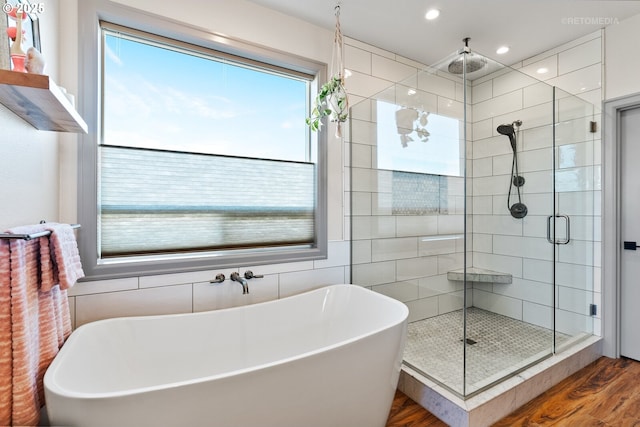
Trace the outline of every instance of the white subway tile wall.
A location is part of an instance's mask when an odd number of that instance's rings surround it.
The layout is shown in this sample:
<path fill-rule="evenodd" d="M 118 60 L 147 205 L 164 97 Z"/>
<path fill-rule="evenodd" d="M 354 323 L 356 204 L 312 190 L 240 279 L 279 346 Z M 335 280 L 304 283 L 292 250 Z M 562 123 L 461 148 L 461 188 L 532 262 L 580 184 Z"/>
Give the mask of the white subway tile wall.
<path fill-rule="evenodd" d="M 552 126 L 552 89 L 543 83 L 535 83 L 519 73 L 500 73 L 473 84 L 474 139 L 472 156 L 474 160 L 473 209 L 474 266 L 513 274 L 513 283 L 509 285 L 473 286 L 473 305 L 544 327 L 551 327 L 553 311 L 552 264 L 552 245 L 546 242 L 547 216 L 553 214 L 554 202 L 550 189 L 553 181 L 552 144 L 555 129 L 556 153 L 556 213 L 570 215 L 571 242 L 567 245 L 557 245 L 556 268 L 557 297 L 556 325 L 562 333 L 600 332 L 599 314 L 595 318 L 589 315 L 589 304 L 600 304 L 600 173 L 600 132 L 589 132 L 589 121 L 600 123 L 600 113 L 582 100 L 600 105 L 602 72 L 601 31 L 594 33 L 523 62 L 518 71 L 557 87 L 555 109 L 557 124 Z M 518 142 L 519 169 L 526 182 L 522 188 L 523 200 L 530 210 L 524 220 L 510 220 L 508 216 L 506 194 L 509 183 L 511 160 L 509 142 L 504 136 L 496 137 L 495 128 L 502 123 L 510 123 L 516 119 L 523 120 Z M 564 235 L 564 220 L 557 220 L 559 238 Z"/>
<path fill-rule="evenodd" d="M 473 265 L 514 274 L 514 282 L 509 285 L 476 284 L 471 300 L 474 305 L 539 325 L 550 326 L 552 298 L 551 250 L 546 238 L 546 217 L 553 209 L 553 199 L 550 193 L 553 166 L 551 153 L 553 92 L 550 86 L 535 79 L 555 79 L 554 84 L 561 85 L 568 81 L 565 89 L 571 92 L 590 90 L 599 87 L 599 76 L 592 74 L 601 58 L 594 59 L 593 46 L 599 46 L 599 36 L 584 43 L 575 43 L 530 63 L 521 70 L 535 78 L 519 73 L 501 72 L 472 85 L 471 172 L 474 179 L 471 184 Z M 411 319 L 416 320 L 462 307 L 461 284 L 447 281 L 445 272 L 462 264 L 461 247 L 449 240 L 434 240 L 421 237 L 462 233 L 462 215 L 401 216 L 395 217 L 395 234 L 392 234 L 390 200 L 382 194 L 389 190 L 389 183 L 371 178 L 362 183 L 356 181 L 365 175 L 364 170 L 353 173 L 353 186 L 372 192 L 372 198 L 354 197 L 354 256 L 354 281 L 365 285 L 374 283 L 373 289 L 407 302 L 411 309 Z M 583 103 L 558 90 L 557 117 L 561 122 L 556 126 L 557 156 L 559 205 L 573 205 L 566 213 L 572 215 L 572 248 L 560 249 L 559 284 L 572 288 L 590 288 L 593 278 L 593 246 L 589 241 L 598 233 L 591 191 L 596 188 L 599 141 L 584 127 L 586 112 Z M 511 150 L 508 142 L 494 130 L 499 123 L 524 120 L 520 142 L 520 171 L 528 180 L 523 192 L 529 200 L 530 214 L 522 221 L 508 215 L 506 191 L 511 170 Z M 409 105 L 460 118 L 462 106 L 450 109 L 458 98 L 455 82 L 438 75 L 420 74 L 417 87 L 420 103 L 403 95 L 404 90 L 395 90 L 397 103 L 413 100 Z M 354 126 L 352 136 L 354 143 L 368 138 L 375 153 L 375 117 L 368 114 L 353 118 L 364 122 Z M 585 315 L 585 300 L 593 295 L 584 291 L 576 303 L 562 305 L 559 309 L 580 315 Z M 576 324 L 575 316 L 562 315 L 571 323 L 563 330 L 570 331 Z M 411 236 L 419 237 L 418 257 L 413 257 L 415 244 Z M 355 160 L 357 149 L 354 145 L 354 167 L 370 159 Z M 366 127 L 368 135 L 363 139 L 357 130 Z M 419 290 L 416 298 L 413 281 L 418 278 Z M 543 78 L 538 71 L 542 68 L 548 68 Z M 437 268 L 436 272 L 429 271 L 431 264 Z M 388 224 L 380 233 L 382 223 Z M 369 214 L 368 201 L 373 205 Z M 368 205 L 362 209 L 361 200 Z"/>
<path fill-rule="evenodd" d="M 354 108 L 350 138 L 352 143 L 352 191 L 359 192 L 353 199 L 352 224 L 353 254 L 352 281 L 401 300 L 410 307 L 410 322 L 462 308 L 462 284 L 448 281 L 445 274 L 449 270 L 463 267 L 463 240 L 452 238 L 463 234 L 464 183 L 462 178 L 448 178 L 440 183 L 440 206 L 431 211 L 433 214 L 403 212 L 403 215 L 394 215 L 394 175 L 388 171 L 376 172 L 376 148 L 379 143 L 400 143 L 391 141 L 376 141 L 376 128 L 375 99 Z M 396 86 L 391 78 L 389 88 L 375 98 L 461 120 L 464 112 L 462 83 L 460 78 L 417 72 L 426 67 L 395 56 L 396 61 L 414 67 L 408 75 L 409 68 L 390 64 L 391 57 L 372 52 L 373 72 L 381 72 L 380 77 L 404 79 Z M 362 151 L 357 144 L 369 144 L 372 149 L 370 172 L 363 170 L 365 160 L 355 160 L 356 153 Z M 371 210 L 362 205 L 371 201 Z M 371 197 L 364 197 L 362 193 L 370 193 Z"/>
<path fill-rule="evenodd" d="M 193 290 L 191 284 L 177 285 L 97 294 L 85 295 L 75 297 L 75 317 L 76 327 L 89 322 L 113 317 L 170 314 L 187 313 L 192 311 Z"/>
<path fill-rule="evenodd" d="M 350 245 L 348 241 L 329 241 L 329 254 L 326 260 L 256 266 L 240 266 L 232 268 L 186 273 L 181 273 L 86 282 L 77 283 L 71 290 L 69 299 L 73 325 L 77 327 L 89 322 L 115 317 L 185 313 L 227 308 L 273 300 L 327 285 L 349 282 L 349 273 Z M 237 270 L 242 276 L 247 269 L 265 277 L 248 280 L 249 294 L 243 295 L 241 284 L 230 280 L 231 273 Z M 210 283 L 220 272 L 227 278 L 223 283 Z"/>
<path fill-rule="evenodd" d="M 352 73 L 347 82 L 352 108 L 343 146 L 330 142 L 330 175 L 342 174 L 343 188 L 329 191 L 342 193 L 342 202 L 329 217 L 341 217 L 344 240 L 329 242 L 329 260 L 260 266 L 239 266 L 229 269 L 77 283 L 69 294 L 74 326 L 92 321 L 117 316 L 194 312 L 268 301 L 334 283 L 353 282 L 405 301 L 410 309 L 410 322 L 459 309 L 463 303 L 462 283 L 447 280 L 446 271 L 463 267 L 463 240 L 445 240 L 463 232 L 463 179 L 450 179 L 446 197 L 449 210 L 446 214 L 392 216 L 391 175 L 376 172 L 376 104 L 368 98 L 403 80 L 401 89 L 383 95 L 394 101 L 459 119 L 463 113 L 461 80 L 455 77 L 418 73 L 424 65 L 347 37 L 345 41 L 345 66 Z M 544 249 L 545 216 L 552 210 L 553 199 L 545 193 L 551 184 L 551 164 L 549 158 L 551 90 L 534 79 L 549 81 L 592 102 L 601 100 L 601 35 L 599 31 L 515 65 L 534 78 L 502 72 L 473 83 L 468 94 L 473 103 L 469 125 L 468 168 L 474 179 L 468 191 L 472 232 L 467 263 L 512 274 L 515 281 L 510 285 L 478 285 L 467 302 L 474 305 L 549 328 L 551 322 L 550 291 L 551 263 Z M 568 97 L 557 103 L 561 121 L 555 128 L 559 148 L 557 166 L 563 173 L 564 192 L 558 197 L 558 211 L 572 216 L 572 236 L 579 251 L 563 251 L 556 278 L 561 288 L 558 321 L 564 333 L 600 328 L 599 320 L 586 315 L 584 306 L 591 297 L 590 291 L 595 288 L 594 303 L 600 304 L 599 258 L 600 242 L 600 140 L 582 126 L 583 107 Z M 508 216 L 506 194 L 510 170 L 510 145 L 495 129 L 498 124 L 523 119 L 520 143 L 521 171 L 528 181 L 523 188 L 530 215 L 523 222 Z M 240 285 L 229 280 L 230 272 L 251 270 L 266 277 L 249 281 L 250 295 L 242 295 Z M 208 283 L 220 272 L 228 277 L 223 284 Z M 416 95 L 408 96 L 408 89 L 416 90 Z"/>

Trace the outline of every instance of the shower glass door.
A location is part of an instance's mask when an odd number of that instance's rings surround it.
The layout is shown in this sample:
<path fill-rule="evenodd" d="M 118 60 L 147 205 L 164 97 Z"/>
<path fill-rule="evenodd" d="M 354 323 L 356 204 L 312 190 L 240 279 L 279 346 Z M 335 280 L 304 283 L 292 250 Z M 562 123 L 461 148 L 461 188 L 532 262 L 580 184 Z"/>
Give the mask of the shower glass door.
<path fill-rule="evenodd" d="M 468 107 L 468 116 L 472 117 L 472 140 L 469 154 L 471 161 L 468 183 L 470 198 L 467 228 L 471 246 L 469 257 L 472 267 L 467 269 L 467 292 L 471 305 L 466 309 L 464 397 L 469 397 L 553 354 L 553 316 L 554 298 L 553 275 L 554 246 L 547 241 L 547 219 L 553 211 L 553 163 L 554 95 L 552 87 L 519 70 L 509 68 L 487 59 L 493 69 L 485 73 L 470 73 L 471 98 Z"/>
<path fill-rule="evenodd" d="M 555 302 L 554 318 L 555 324 L 555 349 L 557 353 L 594 332 L 594 324 L 599 315 L 594 299 L 595 278 L 600 277 L 599 253 L 600 231 L 600 214 L 598 209 L 600 196 L 600 139 L 598 127 L 599 117 L 593 104 L 554 87 L 555 97 L 554 158 L 554 213 L 551 227 L 554 232 L 555 260 L 554 264 Z"/>

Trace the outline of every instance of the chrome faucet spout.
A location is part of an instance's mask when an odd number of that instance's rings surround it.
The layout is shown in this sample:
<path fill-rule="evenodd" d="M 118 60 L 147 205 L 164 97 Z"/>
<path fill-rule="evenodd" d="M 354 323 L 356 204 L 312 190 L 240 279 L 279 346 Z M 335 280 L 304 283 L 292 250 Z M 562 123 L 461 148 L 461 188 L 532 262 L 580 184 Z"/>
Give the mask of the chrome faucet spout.
<path fill-rule="evenodd" d="M 235 272 L 230 275 L 230 280 L 239 282 L 242 286 L 243 290 L 243 294 L 249 294 L 249 291 L 248 284 L 247 280 L 242 277 L 238 272 Z"/>

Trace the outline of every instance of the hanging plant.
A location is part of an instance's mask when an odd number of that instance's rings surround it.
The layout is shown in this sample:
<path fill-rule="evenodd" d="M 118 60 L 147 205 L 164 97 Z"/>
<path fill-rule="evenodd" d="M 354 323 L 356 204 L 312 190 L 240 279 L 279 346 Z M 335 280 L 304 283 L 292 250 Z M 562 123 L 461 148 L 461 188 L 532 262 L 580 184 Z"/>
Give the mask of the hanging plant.
<path fill-rule="evenodd" d="M 342 137 L 341 124 L 347 120 L 348 116 L 348 101 L 347 92 L 345 88 L 344 79 L 343 41 L 339 18 L 340 12 L 340 4 L 335 7 L 336 13 L 336 25 L 334 39 L 334 46 L 332 55 L 331 72 L 329 81 L 322 85 L 314 101 L 312 108 L 310 117 L 306 118 L 306 123 L 312 131 L 320 131 L 322 126 L 322 119 L 329 116 L 330 122 L 337 122 L 336 137 Z M 338 71 L 334 73 L 334 66 Z"/>
<path fill-rule="evenodd" d="M 344 87 L 342 75 L 338 74 L 333 76 L 329 81 L 322 86 L 315 99 L 311 113 L 311 116 L 306 119 L 306 122 L 312 131 L 320 131 L 322 124 L 322 118 L 328 116 L 332 122 L 336 122 L 341 123 L 346 121 L 348 117 L 348 103 L 346 91 Z"/>

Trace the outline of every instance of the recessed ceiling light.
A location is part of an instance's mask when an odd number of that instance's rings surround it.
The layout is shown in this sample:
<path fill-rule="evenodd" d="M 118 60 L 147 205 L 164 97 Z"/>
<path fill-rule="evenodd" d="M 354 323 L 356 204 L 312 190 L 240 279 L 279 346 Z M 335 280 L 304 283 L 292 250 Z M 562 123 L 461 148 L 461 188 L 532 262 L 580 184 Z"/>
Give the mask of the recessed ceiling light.
<path fill-rule="evenodd" d="M 352 73 L 349 69 L 345 69 L 344 72 L 345 78 L 347 78 L 351 76 L 352 76 Z"/>
<path fill-rule="evenodd" d="M 433 20 L 439 17 L 440 13 L 441 12 L 437 9 L 432 9 L 426 12 L 425 18 L 428 20 Z"/>
<path fill-rule="evenodd" d="M 500 46 L 496 51 L 496 53 L 501 55 L 507 53 L 509 51 L 509 47 L 507 46 Z"/>
<path fill-rule="evenodd" d="M 538 71 L 535 71 L 539 74 L 544 74 L 548 72 L 549 71 L 548 68 L 544 67 L 542 67 L 536 70 Z"/>
<path fill-rule="evenodd" d="M 411 96 L 416 94 L 417 93 L 415 89 L 409 89 L 407 93 L 407 94 Z"/>

